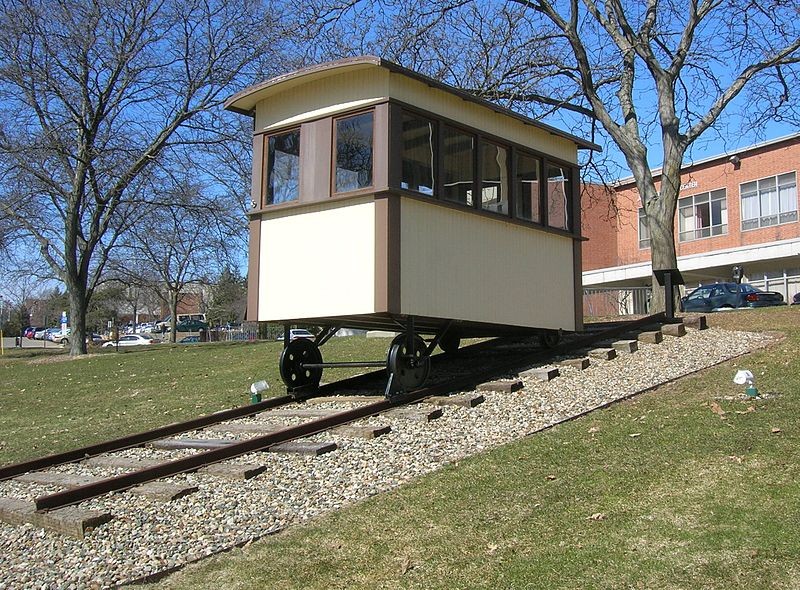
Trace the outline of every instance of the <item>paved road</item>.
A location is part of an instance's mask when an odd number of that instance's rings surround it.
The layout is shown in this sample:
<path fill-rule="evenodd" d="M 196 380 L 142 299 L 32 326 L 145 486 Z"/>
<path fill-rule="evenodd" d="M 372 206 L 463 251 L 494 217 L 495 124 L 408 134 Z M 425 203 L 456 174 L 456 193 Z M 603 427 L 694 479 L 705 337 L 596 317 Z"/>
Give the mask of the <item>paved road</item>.
<path fill-rule="evenodd" d="M 33 340 L 25 338 L 22 338 L 22 346 L 25 348 L 41 348 L 45 346 L 48 348 L 61 348 L 61 346 L 52 342 L 46 342 L 38 340 Z M 3 347 L 6 349 L 15 348 L 15 337 L 3 337 Z"/>

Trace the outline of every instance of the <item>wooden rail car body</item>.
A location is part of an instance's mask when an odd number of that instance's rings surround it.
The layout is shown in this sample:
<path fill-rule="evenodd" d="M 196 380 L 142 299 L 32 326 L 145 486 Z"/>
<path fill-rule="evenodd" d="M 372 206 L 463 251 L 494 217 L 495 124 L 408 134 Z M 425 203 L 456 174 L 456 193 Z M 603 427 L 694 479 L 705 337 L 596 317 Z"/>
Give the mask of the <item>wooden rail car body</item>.
<path fill-rule="evenodd" d="M 326 326 L 315 343 L 286 343 L 280 367 L 289 388 L 316 386 L 325 367 L 318 349 L 339 327 L 392 330 L 402 333 L 390 346 L 387 365 L 391 377 L 387 393 L 411 389 L 428 374 L 423 368 L 434 346 L 456 350 L 460 338 L 539 334 L 552 342 L 561 331 L 576 331 L 582 328 L 581 254 L 578 149 L 598 149 L 596 145 L 379 58 L 366 56 L 312 66 L 248 88 L 228 99 L 225 108 L 254 118 L 253 163 L 248 282 L 248 320 Z M 424 342 L 418 335 L 433 335 L 433 342 Z"/>

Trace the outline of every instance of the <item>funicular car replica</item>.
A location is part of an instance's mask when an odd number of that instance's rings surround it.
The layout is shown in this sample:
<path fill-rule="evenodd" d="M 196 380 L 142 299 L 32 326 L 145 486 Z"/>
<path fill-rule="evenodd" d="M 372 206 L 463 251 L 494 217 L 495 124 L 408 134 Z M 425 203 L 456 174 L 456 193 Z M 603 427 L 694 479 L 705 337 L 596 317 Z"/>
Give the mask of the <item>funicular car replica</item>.
<path fill-rule="evenodd" d="M 281 76 L 243 90 L 229 99 L 225 108 L 254 118 L 252 206 L 249 225 L 248 320 L 282 323 L 287 327 L 298 324 L 324 326 L 315 340 L 285 338 L 280 373 L 290 391 L 318 386 L 324 368 L 343 365 L 374 366 L 381 363 L 323 363 L 320 349 L 340 327 L 397 331 L 385 363 L 389 375 L 386 396 L 420 387 L 428 375 L 431 353 L 437 345 L 446 352 L 458 349 L 461 338 L 539 334 L 547 344 L 556 342 L 561 332 L 582 329 L 581 247 L 577 149 L 598 149 L 596 145 L 379 58 L 367 56 L 321 64 Z"/>

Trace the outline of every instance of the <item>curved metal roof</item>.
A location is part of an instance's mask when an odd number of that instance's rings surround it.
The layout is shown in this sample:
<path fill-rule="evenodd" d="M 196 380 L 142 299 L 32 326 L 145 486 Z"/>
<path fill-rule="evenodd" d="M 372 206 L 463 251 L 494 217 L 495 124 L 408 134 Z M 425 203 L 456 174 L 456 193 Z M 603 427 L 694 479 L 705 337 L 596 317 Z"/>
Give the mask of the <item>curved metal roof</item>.
<path fill-rule="evenodd" d="M 380 67 L 422 82 L 430 87 L 450 93 L 464 100 L 478 105 L 573 142 L 580 148 L 601 151 L 600 146 L 536 120 L 419 73 L 378 57 L 367 55 L 337 60 L 314 65 L 281 75 L 244 89 L 226 100 L 224 109 L 243 114 L 252 115 L 257 103 L 289 88 L 338 74 L 341 70 L 352 70 L 373 67 Z"/>

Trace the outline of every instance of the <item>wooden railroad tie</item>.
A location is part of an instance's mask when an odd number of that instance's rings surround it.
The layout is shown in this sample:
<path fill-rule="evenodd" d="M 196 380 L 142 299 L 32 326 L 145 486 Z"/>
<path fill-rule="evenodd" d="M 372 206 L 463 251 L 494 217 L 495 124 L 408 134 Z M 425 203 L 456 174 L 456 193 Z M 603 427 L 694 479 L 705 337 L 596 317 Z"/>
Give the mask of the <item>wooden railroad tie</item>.
<path fill-rule="evenodd" d="M 9 524 L 17 526 L 28 524 L 79 539 L 83 539 L 89 531 L 110 521 L 114 518 L 110 513 L 96 510 L 89 510 L 74 506 L 70 506 L 46 512 L 37 512 L 34 503 L 13 498 L 5 497 L 0 497 L 0 520 Z"/>

